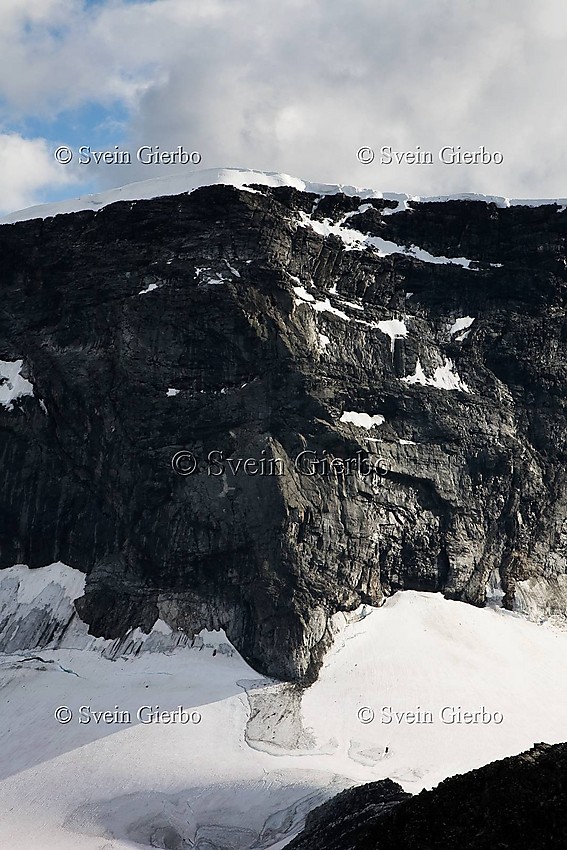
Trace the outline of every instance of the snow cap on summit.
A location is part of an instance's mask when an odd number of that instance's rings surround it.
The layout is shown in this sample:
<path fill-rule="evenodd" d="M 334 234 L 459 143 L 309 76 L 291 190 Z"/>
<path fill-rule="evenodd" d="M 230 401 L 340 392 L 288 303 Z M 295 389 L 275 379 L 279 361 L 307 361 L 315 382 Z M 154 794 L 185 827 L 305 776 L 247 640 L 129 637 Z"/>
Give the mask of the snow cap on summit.
<path fill-rule="evenodd" d="M 406 210 L 408 201 L 421 202 L 440 202 L 452 200 L 463 200 L 493 203 L 502 208 L 517 205 L 535 206 L 557 204 L 562 208 L 567 206 L 567 199 L 532 200 L 528 199 L 512 200 L 497 196 L 466 194 L 447 196 L 421 197 L 398 193 L 383 193 L 378 190 L 339 184 L 314 183 L 282 173 L 256 171 L 252 169 L 214 168 L 155 178 L 130 184 L 114 189 L 73 199 L 33 206 L 23 210 L 10 213 L 0 219 L 0 225 L 35 219 L 44 219 L 58 215 L 88 210 L 95 211 L 115 202 L 143 200 L 188 193 L 205 186 L 214 185 L 229 185 L 243 190 L 254 184 L 269 187 L 289 186 L 299 190 L 320 195 L 341 193 L 366 199 L 370 198 L 394 201 L 399 205 L 394 209 L 388 210 L 390 214 Z"/>

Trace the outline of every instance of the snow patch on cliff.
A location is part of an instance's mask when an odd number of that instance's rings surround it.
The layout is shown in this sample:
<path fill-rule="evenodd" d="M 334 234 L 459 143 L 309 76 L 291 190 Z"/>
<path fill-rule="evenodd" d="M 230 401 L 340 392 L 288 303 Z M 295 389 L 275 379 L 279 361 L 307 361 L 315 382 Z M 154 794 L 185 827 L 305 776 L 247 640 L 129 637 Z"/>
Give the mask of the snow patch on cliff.
<path fill-rule="evenodd" d="M 459 390 L 468 393 L 472 392 L 466 383 L 462 381 L 460 377 L 454 368 L 454 364 L 450 358 L 445 358 L 443 365 L 437 367 L 432 377 L 426 376 L 418 358 L 414 374 L 400 379 L 405 383 L 412 385 L 418 385 L 429 386 L 444 390 Z"/>
<path fill-rule="evenodd" d="M 13 402 L 19 398 L 25 396 L 33 396 L 33 385 L 25 378 L 20 374 L 23 367 L 23 360 L 9 361 L 0 360 L 0 403 L 10 411 L 14 408 Z"/>
<path fill-rule="evenodd" d="M 223 277 L 221 273 L 215 271 L 209 267 L 196 267 L 195 272 L 198 278 L 204 277 L 203 281 L 199 284 L 200 286 L 217 285 L 221 285 L 227 282 L 226 278 Z"/>
<path fill-rule="evenodd" d="M 495 205 L 496 207 L 504 209 L 516 206 L 534 207 L 555 205 L 559 206 L 557 212 L 563 212 L 567 204 L 567 199 L 511 199 L 501 196 L 470 193 L 459 193 L 454 195 L 422 196 L 398 195 L 397 200 L 397 207 L 382 211 L 384 216 L 411 210 L 410 203 L 444 203 L 452 201 L 469 201 Z"/>
<path fill-rule="evenodd" d="M 461 332 L 471 327 L 475 320 L 474 317 L 467 316 L 458 318 L 453 322 L 449 329 L 449 335 L 452 336 Z M 457 341 L 458 340 L 462 339 L 463 334 L 456 337 Z"/>
<path fill-rule="evenodd" d="M 345 312 L 338 309 L 333 306 L 328 298 L 323 301 L 315 301 L 311 305 L 316 312 L 329 313 L 338 317 L 346 321 L 351 321 L 351 319 Z"/>
<path fill-rule="evenodd" d="M 454 264 L 473 271 L 477 269 L 471 269 L 471 260 L 461 257 L 450 257 L 433 255 L 424 249 L 414 245 L 411 245 L 410 247 L 403 250 L 403 253 L 428 263 L 437 264 Z"/>
<path fill-rule="evenodd" d="M 392 319 L 377 321 L 370 321 L 354 316 L 350 316 L 342 310 L 332 305 L 328 297 L 323 300 L 317 300 L 314 295 L 306 290 L 304 286 L 298 285 L 293 287 L 295 306 L 305 304 L 311 307 L 315 312 L 332 314 L 343 320 L 372 329 L 377 329 L 391 340 L 390 349 L 393 355 L 396 340 L 407 338 L 408 330 L 404 320 Z M 363 306 L 339 297 L 339 302 L 347 308 L 355 311 L 359 314 L 365 310 Z M 320 340 L 323 349 L 328 342 L 328 337 L 323 336 L 326 341 Z M 332 289 L 329 293 L 336 296 L 336 290 Z"/>
<path fill-rule="evenodd" d="M 304 212 L 300 212 L 299 221 L 301 225 L 309 227 L 314 231 L 325 238 L 333 235 L 342 240 L 346 250 L 356 250 L 373 249 L 381 258 L 395 254 L 400 254 L 434 264 L 454 264 L 473 271 L 477 269 L 471 269 L 471 261 L 462 257 L 449 258 L 444 256 L 436 256 L 431 254 L 426 250 L 414 245 L 407 246 L 398 244 L 380 237 L 367 235 L 355 229 L 342 226 L 345 216 L 335 225 L 327 218 L 321 221 L 314 219 Z"/>
<path fill-rule="evenodd" d="M 344 411 L 339 420 L 341 422 L 354 424 L 354 425 L 368 430 L 376 426 L 381 426 L 385 421 L 385 417 L 379 414 L 371 415 L 364 412 Z"/>
<path fill-rule="evenodd" d="M 395 339 L 402 339 L 407 337 L 408 331 L 404 321 L 396 319 L 387 320 L 379 321 L 376 325 L 382 333 L 390 337 L 391 343 L 391 352 L 394 353 L 395 343 Z"/>
<path fill-rule="evenodd" d="M 316 300 L 314 296 L 310 293 L 301 285 L 293 287 L 293 289 L 297 297 L 296 304 L 302 301 L 307 302 L 315 302 Z"/>
<path fill-rule="evenodd" d="M 157 283 L 152 283 L 145 287 L 144 289 L 140 290 L 138 294 L 141 295 L 149 293 L 156 290 L 161 287 L 159 287 Z"/>

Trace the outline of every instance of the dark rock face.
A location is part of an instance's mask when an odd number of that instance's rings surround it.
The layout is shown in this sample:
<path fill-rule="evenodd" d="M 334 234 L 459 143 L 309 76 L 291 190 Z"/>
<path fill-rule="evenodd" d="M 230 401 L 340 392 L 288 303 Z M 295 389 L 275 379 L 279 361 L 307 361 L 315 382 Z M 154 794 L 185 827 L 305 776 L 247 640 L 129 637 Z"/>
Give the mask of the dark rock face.
<path fill-rule="evenodd" d="M 94 633 L 116 638 L 135 625 L 147 630 L 158 616 L 186 631 L 223 626 L 238 649 L 257 669 L 288 680 L 312 680 L 330 638 L 329 615 L 405 588 L 432 590 L 482 606 L 489 581 L 503 592 L 504 604 L 536 615 L 565 612 L 567 595 L 566 401 L 567 397 L 565 213 L 556 206 L 501 208 L 481 202 L 428 203 L 391 215 L 392 202 L 257 187 L 256 193 L 214 185 L 184 196 L 113 205 L 101 210 L 0 227 L 0 361 L 23 360 L 22 374 L 33 384 L 33 394 L 0 406 L 0 568 L 23 562 L 34 568 L 59 560 L 89 574 L 79 611 Z M 319 233 L 325 220 L 403 245 L 417 245 L 435 257 L 466 257 L 473 267 L 418 259 L 404 249 L 385 255 L 369 247 L 351 250 L 337 234 Z M 208 462 L 210 452 L 267 462 L 258 475 Z M 297 468 L 296 459 L 303 450 L 335 459 L 334 474 Z M 183 449 L 195 455 L 199 468 L 189 477 L 174 472 L 171 458 Z M 380 467 L 374 474 L 339 474 L 336 459 L 357 459 Z M 384 423 L 369 429 L 341 420 L 345 411 L 384 417 Z M 454 330 L 456 318 L 475 317 L 469 328 Z"/>
<path fill-rule="evenodd" d="M 289 847 L 298 850 L 347 850 L 364 846 L 360 842 L 362 837 L 373 835 L 387 814 L 402 802 L 411 798 L 398 784 L 386 779 L 345 790 L 309 813 L 306 819 L 305 827 L 298 837 L 290 843 Z M 376 844 L 371 847 L 375 850 Z"/>
<path fill-rule="evenodd" d="M 290 850 L 423 850 L 491 850 L 498 848 L 509 850 L 559 850 L 567 845 L 567 745 L 538 744 L 529 752 L 494 763 L 475 771 L 445 780 L 436 788 L 405 800 L 396 797 L 394 783 L 385 791 L 388 780 L 347 790 L 308 815 L 305 829 L 289 846 Z"/>

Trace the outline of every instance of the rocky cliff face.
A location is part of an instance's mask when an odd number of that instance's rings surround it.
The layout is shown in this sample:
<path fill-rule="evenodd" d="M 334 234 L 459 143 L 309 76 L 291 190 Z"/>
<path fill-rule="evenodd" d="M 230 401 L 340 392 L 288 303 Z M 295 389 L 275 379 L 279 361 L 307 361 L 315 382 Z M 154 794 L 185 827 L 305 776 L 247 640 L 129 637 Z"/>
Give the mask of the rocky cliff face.
<path fill-rule="evenodd" d="M 567 213 L 556 205 L 502 208 L 480 201 L 419 202 L 397 210 L 394 202 L 259 186 L 253 191 L 211 185 L 187 195 L 116 204 L 103 209 L 0 227 L 0 568 L 23 562 L 36 568 L 59 560 L 89 574 L 79 611 L 94 633 L 116 638 L 135 625 L 148 630 L 158 617 L 188 632 L 221 626 L 246 659 L 265 673 L 291 680 L 312 680 L 330 638 L 329 616 L 406 588 L 432 590 L 482 606 L 488 597 L 539 618 L 567 611 L 566 369 Z"/>
<path fill-rule="evenodd" d="M 567 794 L 567 745 L 537 744 L 532 750 L 460 776 L 447 779 L 436 788 L 408 799 L 399 786 L 387 780 L 346 790 L 308 815 L 305 831 L 288 845 L 291 850 L 424 850 L 492 850 L 497 847 L 513 850 L 547 850 L 564 847 L 567 840 L 567 818 L 565 814 L 565 801 Z"/>

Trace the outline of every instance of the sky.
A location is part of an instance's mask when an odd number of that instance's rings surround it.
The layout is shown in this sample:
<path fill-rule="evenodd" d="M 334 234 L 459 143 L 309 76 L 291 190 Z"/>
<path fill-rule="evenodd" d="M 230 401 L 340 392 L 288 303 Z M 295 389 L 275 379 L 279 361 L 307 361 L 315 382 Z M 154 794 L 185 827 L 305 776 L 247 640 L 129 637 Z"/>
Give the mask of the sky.
<path fill-rule="evenodd" d="M 135 0 L 0 0 L 0 213 L 194 168 L 241 167 L 284 172 L 313 182 L 344 183 L 419 196 L 474 192 L 520 198 L 567 197 L 566 149 L 567 135 L 567 9 L 563 0 L 475 0 L 467 5 L 445 0 Z M 193 163 L 140 163 L 137 152 L 143 145 L 164 154 L 182 149 Z M 485 152 L 485 162 L 454 163 L 454 152 Z M 94 162 L 94 152 L 116 154 L 117 162 Z M 61 146 L 71 162 L 58 162 L 55 153 Z M 83 146 L 91 150 L 90 157 L 78 151 Z"/>

